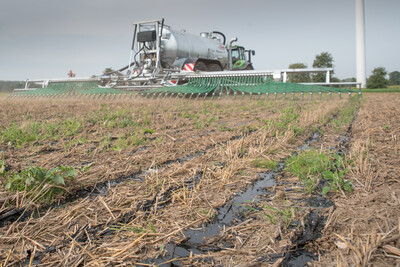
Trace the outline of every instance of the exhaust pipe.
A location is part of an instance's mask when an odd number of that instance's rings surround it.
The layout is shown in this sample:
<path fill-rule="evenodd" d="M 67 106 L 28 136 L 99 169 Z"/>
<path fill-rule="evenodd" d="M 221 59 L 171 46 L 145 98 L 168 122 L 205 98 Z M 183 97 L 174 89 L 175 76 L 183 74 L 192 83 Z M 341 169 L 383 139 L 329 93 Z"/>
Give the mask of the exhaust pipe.
<path fill-rule="evenodd" d="M 238 40 L 236 36 L 235 38 L 230 39 L 228 43 L 228 66 L 229 70 L 232 70 L 233 65 L 232 64 L 232 43 L 237 41 Z"/>

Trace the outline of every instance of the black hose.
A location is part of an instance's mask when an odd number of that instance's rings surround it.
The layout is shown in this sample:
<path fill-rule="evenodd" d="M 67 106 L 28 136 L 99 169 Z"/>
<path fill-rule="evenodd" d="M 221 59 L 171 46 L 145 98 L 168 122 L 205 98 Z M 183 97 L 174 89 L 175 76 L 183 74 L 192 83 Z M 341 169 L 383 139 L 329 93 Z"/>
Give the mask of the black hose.
<path fill-rule="evenodd" d="M 218 34 L 222 36 L 223 38 L 223 45 L 225 45 L 226 41 L 226 37 L 225 36 L 222 32 L 216 31 L 212 31 L 211 34 Z"/>

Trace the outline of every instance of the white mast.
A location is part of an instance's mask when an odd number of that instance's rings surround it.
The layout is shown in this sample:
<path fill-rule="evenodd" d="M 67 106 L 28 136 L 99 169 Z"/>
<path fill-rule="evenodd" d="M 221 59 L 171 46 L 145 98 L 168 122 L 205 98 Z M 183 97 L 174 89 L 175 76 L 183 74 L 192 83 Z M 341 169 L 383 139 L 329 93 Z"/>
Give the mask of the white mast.
<path fill-rule="evenodd" d="M 364 4 L 364 0 L 355 0 L 356 23 L 356 54 L 357 82 L 361 83 L 361 87 L 364 88 L 366 87 L 366 68 L 365 37 L 365 33 Z"/>

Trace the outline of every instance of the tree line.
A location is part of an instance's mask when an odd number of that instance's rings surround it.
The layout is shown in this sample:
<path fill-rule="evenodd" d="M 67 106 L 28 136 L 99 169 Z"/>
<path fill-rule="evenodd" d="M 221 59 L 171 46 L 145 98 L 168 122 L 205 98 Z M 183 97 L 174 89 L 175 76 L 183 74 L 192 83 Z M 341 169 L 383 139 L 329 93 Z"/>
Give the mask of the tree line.
<path fill-rule="evenodd" d="M 10 92 L 17 88 L 23 88 L 25 85 L 25 83 L 21 81 L 1 81 L 0 79 L 0 92 Z"/>
<path fill-rule="evenodd" d="M 376 88 L 386 88 L 390 85 L 400 85 L 400 71 L 395 71 L 388 73 L 384 67 L 378 67 L 373 70 L 371 75 L 367 79 L 367 88 L 375 89 Z M 309 73 L 288 73 L 288 82 L 297 83 L 307 83 L 312 82 L 317 83 L 326 82 L 326 73 L 317 73 L 313 74 Z M 333 64 L 334 60 L 332 56 L 329 52 L 321 52 L 320 54 L 316 55 L 312 65 L 313 68 L 332 68 L 335 66 Z M 352 77 L 351 78 L 341 79 L 334 77 L 332 73 L 330 73 L 330 82 L 356 82 L 356 78 Z M 304 69 L 308 66 L 304 63 L 294 63 L 289 65 L 289 69 Z"/>

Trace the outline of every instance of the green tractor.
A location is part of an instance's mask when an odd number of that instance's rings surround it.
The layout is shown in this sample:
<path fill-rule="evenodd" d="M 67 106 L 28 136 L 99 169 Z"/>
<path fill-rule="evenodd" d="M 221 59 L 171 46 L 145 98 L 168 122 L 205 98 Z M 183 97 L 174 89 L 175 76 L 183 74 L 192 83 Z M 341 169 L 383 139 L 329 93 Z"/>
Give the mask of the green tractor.
<path fill-rule="evenodd" d="M 232 70 L 254 70 L 254 69 L 252 65 L 251 58 L 252 54 L 254 57 L 256 51 L 252 50 L 247 50 L 242 46 L 240 46 L 236 45 L 231 47 L 231 52 L 232 66 Z"/>

